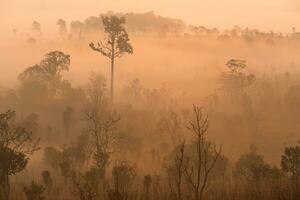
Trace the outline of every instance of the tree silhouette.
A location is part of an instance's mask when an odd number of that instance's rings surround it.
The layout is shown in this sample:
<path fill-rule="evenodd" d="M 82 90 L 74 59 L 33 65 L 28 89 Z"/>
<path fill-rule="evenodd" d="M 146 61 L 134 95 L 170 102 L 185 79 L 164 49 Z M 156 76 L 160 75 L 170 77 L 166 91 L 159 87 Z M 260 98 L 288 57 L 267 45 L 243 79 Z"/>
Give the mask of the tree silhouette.
<path fill-rule="evenodd" d="M 39 94 L 54 96 L 58 93 L 59 89 L 62 90 L 63 86 L 67 84 L 67 81 L 63 80 L 62 75 L 62 71 L 69 71 L 70 61 L 70 56 L 60 51 L 51 51 L 45 55 L 44 59 L 41 60 L 39 64 L 35 64 L 34 66 L 29 67 L 23 72 L 19 75 L 19 80 L 22 82 L 21 91 L 22 96 L 28 96 L 31 90 L 35 87 L 34 91 L 38 89 Z M 37 96 L 36 92 L 29 96 Z"/>
<path fill-rule="evenodd" d="M 188 162 L 188 161 L 185 150 L 186 148 L 185 141 L 182 141 L 179 145 L 175 147 L 174 151 L 174 155 L 172 159 L 172 163 L 167 168 L 167 170 L 168 178 L 170 182 L 169 184 L 171 188 L 172 192 L 176 197 L 177 200 L 182 200 L 183 198 L 182 190 L 184 179 L 184 173 L 186 169 Z M 173 187 L 175 187 L 175 191 L 173 191 Z"/>
<path fill-rule="evenodd" d="M 150 199 L 150 188 L 152 184 L 152 176 L 149 174 L 148 174 L 144 176 L 143 179 L 143 184 L 145 192 L 145 199 L 148 199 L 146 200 Z"/>
<path fill-rule="evenodd" d="M 295 191 L 299 191 L 299 186 L 300 168 L 300 147 L 298 146 L 294 146 L 296 147 L 286 147 L 283 155 L 281 161 L 282 170 L 287 173 L 291 174 Z M 300 193 L 298 192 L 295 194 L 299 197 L 298 198 L 300 197 Z"/>
<path fill-rule="evenodd" d="M 24 188 L 24 192 L 27 200 L 43 200 L 45 199 L 44 194 L 45 188 L 41 185 L 38 184 L 34 181 L 33 180 L 29 186 L 25 186 Z"/>
<path fill-rule="evenodd" d="M 64 54 L 63 52 L 59 51 L 51 51 L 45 55 L 45 57 L 40 63 L 35 65 L 28 68 L 22 73 L 20 75 L 20 80 L 32 78 L 50 80 L 56 79 L 61 80 L 62 77 L 61 74 L 62 71 L 67 71 L 69 70 L 70 62 L 70 55 Z"/>
<path fill-rule="evenodd" d="M 73 120 L 73 115 L 74 111 L 72 107 L 68 106 L 67 106 L 64 111 L 63 114 L 62 119 L 63 117 L 63 123 L 65 131 L 68 137 L 68 135 L 69 135 Z"/>
<path fill-rule="evenodd" d="M 39 22 L 35 21 L 33 21 L 32 26 L 32 31 L 37 33 L 40 34 L 41 34 L 41 24 Z"/>
<path fill-rule="evenodd" d="M 31 154 L 35 151 L 38 150 L 38 146 L 39 140 L 34 140 L 31 132 L 28 131 L 14 122 L 15 116 L 15 112 L 10 110 L 0 114 L 0 199 L 4 200 L 8 200 L 10 191 L 9 177 L 23 170 L 26 166 L 28 158 L 27 159 L 26 154 Z"/>
<path fill-rule="evenodd" d="M 13 175 L 21 171 L 25 168 L 27 164 L 27 160 L 28 160 L 24 154 L 20 152 L 17 152 L 9 148 L 4 147 L 0 147 L 0 199 L 7 200 L 9 199 L 10 186 L 9 181 L 9 176 Z"/>
<path fill-rule="evenodd" d="M 65 20 L 61 19 L 59 19 L 56 24 L 59 28 L 59 34 L 62 36 L 66 34 L 67 32 L 67 25 Z"/>
<path fill-rule="evenodd" d="M 280 171 L 276 167 L 272 167 L 264 161 L 264 157 L 254 152 L 250 152 L 250 153 L 242 155 L 240 157 L 236 163 L 235 166 L 234 172 L 236 176 L 247 181 L 250 185 L 251 183 L 256 184 L 260 181 L 267 178 L 275 178 L 280 176 Z"/>
<path fill-rule="evenodd" d="M 133 183 L 135 179 L 136 175 L 136 171 L 135 167 L 130 165 L 125 161 L 121 161 L 114 166 L 112 171 L 114 188 L 108 192 L 108 198 L 111 200 L 127 200 L 128 198 L 128 191 L 130 187 Z"/>
<path fill-rule="evenodd" d="M 194 200 L 203 200 L 203 195 L 208 184 L 208 178 L 220 157 L 222 150 L 222 145 L 218 149 L 215 144 L 207 140 L 207 131 L 209 127 L 209 122 L 208 117 L 203 115 L 201 108 L 195 105 L 193 107 L 194 115 L 194 119 L 190 121 L 187 127 L 193 134 L 195 137 L 196 155 L 195 159 L 188 158 L 188 163 L 185 169 L 185 175 L 188 182 L 192 187 L 194 194 Z"/>
<path fill-rule="evenodd" d="M 123 26 L 126 22 L 126 21 L 125 17 L 109 16 L 104 16 L 103 15 L 102 20 L 104 27 L 104 31 L 106 35 L 106 40 L 103 42 L 101 41 L 96 44 L 92 43 L 91 42 L 89 46 L 93 49 L 92 50 L 100 52 L 102 55 L 109 58 L 111 63 L 111 102 L 113 102 L 113 97 L 114 91 L 113 93 L 114 83 L 114 67 L 115 59 L 118 58 L 122 57 L 125 53 L 132 54 L 133 52 L 133 48 L 129 42 L 129 37 L 124 27 Z"/>

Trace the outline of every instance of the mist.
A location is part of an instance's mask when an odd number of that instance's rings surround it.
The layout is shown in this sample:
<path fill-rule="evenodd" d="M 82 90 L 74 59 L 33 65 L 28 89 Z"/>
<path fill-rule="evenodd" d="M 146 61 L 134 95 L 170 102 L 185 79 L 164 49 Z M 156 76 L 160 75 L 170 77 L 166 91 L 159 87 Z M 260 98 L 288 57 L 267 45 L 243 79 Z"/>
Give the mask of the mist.
<path fill-rule="evenodd" d="M 226 0 L 221 2 L 211 1 L 125 1 L 100 2 L 92 0 L 82 1 L 5 1 L 0 1 L 0 11 L 5 15 L 1 20 L 0 75 L 0 200 L 70 199 L 91 200 L 168 199 L 175 200 L 196 199 L 299 199 L 300 167 L 299 127 L 300 101 L 300 56 L 299 7 L 298 2 L 277 0 L 271 2 Z"/>

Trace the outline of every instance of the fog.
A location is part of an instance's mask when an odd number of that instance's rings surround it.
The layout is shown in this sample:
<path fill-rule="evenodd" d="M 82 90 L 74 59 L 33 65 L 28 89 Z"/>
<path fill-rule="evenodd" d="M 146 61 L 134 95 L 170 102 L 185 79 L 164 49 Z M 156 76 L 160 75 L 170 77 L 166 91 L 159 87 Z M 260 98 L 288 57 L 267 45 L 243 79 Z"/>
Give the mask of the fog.
<path fill-rule="evenodd" d="M 300 16 L 299 11 L 299 1 L 295 0 L 280 0 L 266 1 L 254 0 L 250 1 L 228 0 L 223 0 L 219 1 L 215 0 L 203 0 L 199 1 L 191 0 L 184 1 L 178 0 L 166 0 L 162 1 L 158 0 L 149 1 L 143 0 L 110 1 L 86 0 L 88 1 L 76 0 L 72 1 L 66 0 L 62 1 L 58 0 L 46 1 L 30 0 L 26 1 L 20 0 L 1 0 L 0 5 L 2 26 L 6 29 L 16 28 L 11 26 L 29 28 L 27 24 L 33 20 L 38 20 L 45 26 L 49 26 L 59 18 L 62 18 L 68 21 L 84 19 L 88 16 L 109 11 L 122 12 L 143 12 L 154 11 L 159 15 L 183 19 L 187 24 L 202 25 L 207 26 L 211 28 L 216 27 L 224 29 L 231 28 L 236 25 L 247 27 L 256 28 L 266 31 L 272 30 L 280 32 L 286 32 L 290 31 L 292 26 L 300 26 L 299 21 Z"/>
<path fill-rule="evenodd" d="M 82 200 L 173 199 L 179 200 L 192 199 L 298 199 L 300 182 L 299 118 L 300 110 L 300 40 L 299 23 L 300 15 L 298 2 L 278 0 L 271 2 L 226 0 L 221 2 L 213 1 L 123 1 L 106 2 L 103 7 L 99 1 L 58 1 L 44 2 L 31 0 L 25 1 L 0 1 L 0 11 L 5 15 L 2 19 L 0 56 L 0 200 L 17 199 L 78 199 Z M 111 69 L 114 65 L 114 84 L 111 88 Z"/>

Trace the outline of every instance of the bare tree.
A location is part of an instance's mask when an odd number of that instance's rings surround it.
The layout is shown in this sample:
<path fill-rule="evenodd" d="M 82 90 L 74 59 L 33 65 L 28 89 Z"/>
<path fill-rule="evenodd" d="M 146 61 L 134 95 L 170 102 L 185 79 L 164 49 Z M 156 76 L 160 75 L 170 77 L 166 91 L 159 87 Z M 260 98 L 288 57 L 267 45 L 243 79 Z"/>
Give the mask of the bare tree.
<path fill-rule="evenodd" d="M 170 186 L 172 190 L 172 185 L 175 184 L 176 192 L 176 199 L 181 200 L 182 200 L 183 197 L 182 192 L 182 188 L 184 176 L 184 172 L 185 172 L 187 165 L 187 158 L 185 154 L 185 147 L 186 149 L 185 141 L 182 142 L 182 143 L 175 148 L 175 155 L 173 159 L 173 163 L 172 165 L 168 167 L 168 176 L 169 180 L 171 180 Z"/>
<path fill-rule="evenodd" d="M 104 175 L 108 166 L 110 162 L 110 155 L 112 152 L 112 144 L 115 140 L 115 135 L 113 134 L 113 130 L 118 121 L 121 119 L 121 116 L 112 111 L 110 106 L 108 104 L 106 96 L 106 88 L 105 79 L 101 76 L 97 75 L 91 77 L 91 82 L 88 90 L 88 94 L 90 99 L 90 106 L 86 109 L 85 114 L 85 118 L 88 124 L 87 132 L 91 134 L 93 138 L 94 144 L 94 157 L 96 161 L 97 166 L 102 170 Z"/>
<path fill-rule="evenodd" d="M 196 140 L 195 142 L 196 150 L 195 154 L 195 158 L 189 160 L 187 166 L 185 170 L 185 175 L 189 184 L 190 184 L 193 190 L 194 194 L 194 200 L 202 200 L 205 190 L 207 186 L 210 173 L 214 167 L 217 161 L 220 156 L 222 149 L 222 145 L 217 149 L 216 145 L 206 139 L 207 131 L 209 127 L 209 121 L 207 116 L 203 116 L 202 109 L 195 105 L 193 105 L 194 119 L 190 121 L 187 127 L 193 134 Z"/>
<path fill-rule="evenodd" d="M 97 166 L 101 169 L 102 169 L 104 174 L 105 174 L 107 168 L 110 162 L 110 154 L 113 153 L 111 146 L 115 139 L 114 135 L 112 135 L 112 130 L 116 123 L 121 119 L 120 115 L 115 114 L 111 114 L 111 115 L 104 118 L 101 118 L 96 110 L 90 110 L 85 112 L 86 119 L 90 125 L 89 124 L 88 132 L 93 136 L 95 143 L 95 158 Z"/>
<path fill-rule="evenodd" d="M 107 37 L 105 42 L 100 41 L 96 46 L 94 43 L 90 43 L 90 48 L 91 46 L 92 50 L 100 52 L 102 55 L 109 58 L 111 62 L 111 102 L 113 102 L 113 98 L 114 76 L 114 66 L 115 60 L 116 58 L 120 58 L 125 53 L 131 54 L 133 53 L 133 49 L 130 43 L 129 42 L 129 38 L 128 34 L 123 26 L 126 22 L 126 21 L 125 17 L 109 16 L 104 16 L 103 15 L 102 20 L 104 26 L 104 30 Z"/>

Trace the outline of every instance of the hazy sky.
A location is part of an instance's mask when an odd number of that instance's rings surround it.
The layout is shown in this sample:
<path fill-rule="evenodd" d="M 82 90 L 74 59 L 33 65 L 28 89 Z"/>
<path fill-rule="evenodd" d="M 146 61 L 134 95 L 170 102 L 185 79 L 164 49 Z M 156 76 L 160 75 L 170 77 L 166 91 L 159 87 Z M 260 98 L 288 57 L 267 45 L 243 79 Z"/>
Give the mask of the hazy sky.
<path fill-rule="evenodd" d="M 63 18 L 67 20 L 73 20 L 75 19 L 82 20 L 91 15 L 97 15 L 102 12 L 110 11 L 135 12 L 140 12 L 153 11 L 158 14 L 165 16 L 181 18 L 186 22 L 190 24 L 197 24 L 211 27 L 230 28 L 235 25 L 246 26 L 268 30 L 272 29 L 277 31 L 281 31 L 285 32 L 290 31 L 293 26 L 300 28 L 300 0 L 109 0 L 17 0 L 0 0 L 0 8 L 2 28 L 10 29 L 21 25 L 29 30 L 32 20 L 40 21 L 45 26 L 50 26 L 54 24 L 58 18 Z"/>

